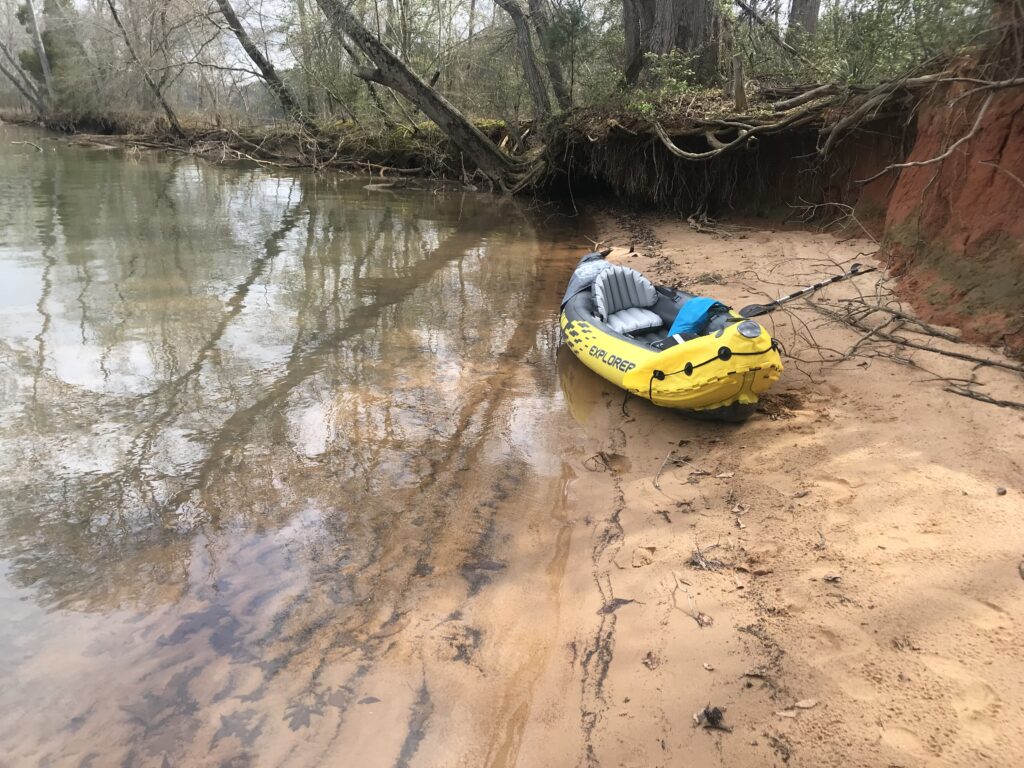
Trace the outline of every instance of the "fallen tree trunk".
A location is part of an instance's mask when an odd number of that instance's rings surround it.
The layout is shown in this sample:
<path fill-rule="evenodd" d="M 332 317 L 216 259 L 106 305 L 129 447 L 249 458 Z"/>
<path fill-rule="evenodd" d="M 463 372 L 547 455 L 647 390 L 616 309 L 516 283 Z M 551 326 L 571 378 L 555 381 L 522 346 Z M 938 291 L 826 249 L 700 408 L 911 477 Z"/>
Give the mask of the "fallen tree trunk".
<path fill-rule="evenodd" d="M 427 115 L 471 162 L 486 176 L 504 187 L 516 186 L 526 168 L 523 162 L 504 153 L 446 99 L 414 73 L 405 63 L 366 28 L 341 0 L 317 0 L 335 35 L 341 38 L 348 37 L 374 66 L 357 69 L 357 75 L 365 80 L 378 83 L 394 90 Z"/>

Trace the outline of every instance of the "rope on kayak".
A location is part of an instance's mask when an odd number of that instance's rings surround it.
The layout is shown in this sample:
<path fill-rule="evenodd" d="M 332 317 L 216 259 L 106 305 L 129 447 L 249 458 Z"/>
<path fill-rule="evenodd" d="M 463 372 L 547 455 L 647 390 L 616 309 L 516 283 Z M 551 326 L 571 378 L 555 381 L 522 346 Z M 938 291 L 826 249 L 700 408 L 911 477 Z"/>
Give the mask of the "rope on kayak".
<path fill-rule="evenodd" d="M 653 382 L 657 380 L 661 381 L 668 377 L 682 373 L 689 377 L 697 369 L 718 360 L 727 361 L 734 356 L 750 356 L 761 355 L 774 350 L 778 350 L 780 345 L 776 339 L 772 339 L 769 347 L 763 350 L 757 350 L 749 352 L 734 352 L 727 346 L 722 346 L 715 356 L 695 365 L 691 362 L 687 362 L 684 367 L 676 371 L 667 373 L 657 369 L 653 371 L 649 383 L 649 391 L 648 398 L 652 403 L 656 404 L 653 397 Z"/>

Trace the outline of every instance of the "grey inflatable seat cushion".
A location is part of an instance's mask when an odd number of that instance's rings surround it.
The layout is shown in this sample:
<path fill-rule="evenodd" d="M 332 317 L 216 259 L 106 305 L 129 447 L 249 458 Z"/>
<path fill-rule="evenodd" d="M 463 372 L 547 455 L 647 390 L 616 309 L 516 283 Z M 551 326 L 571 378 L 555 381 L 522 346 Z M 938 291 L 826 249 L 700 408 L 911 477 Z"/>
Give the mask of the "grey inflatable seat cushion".
<path fill-rule="evenodd" d="M 594 299 L 599 317 L 614 331 L 621 334 L 629 334 L 660 327 L 663 323 L 661 317 L 648 309 L 657 303 L 657 293 L 653 284 L 642 275 L 634 270 L 620 266 L 611 266 L 597 275 L 593 288 Z"/>
<path fill-rule="evenodd" d="M 662 320 L 657 314 L 647 309 L 633 307 L 614 313 L 608 317 L 607 323 L 613 331 L 625 335 L 658 328 L 662 325 Z"/>

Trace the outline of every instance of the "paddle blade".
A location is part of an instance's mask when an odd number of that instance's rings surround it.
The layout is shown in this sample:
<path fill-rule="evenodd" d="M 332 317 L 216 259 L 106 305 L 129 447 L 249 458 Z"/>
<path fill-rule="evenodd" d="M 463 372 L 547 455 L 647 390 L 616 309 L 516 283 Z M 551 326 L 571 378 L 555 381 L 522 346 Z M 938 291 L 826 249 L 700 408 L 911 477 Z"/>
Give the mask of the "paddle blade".
<path fill-rule="evenodd" d="M 752 304 L 741 309 L 737 312 L 744 318 L 750 318 L 760 316 L 768 313 L 777 307 L 773 305 Z"/>

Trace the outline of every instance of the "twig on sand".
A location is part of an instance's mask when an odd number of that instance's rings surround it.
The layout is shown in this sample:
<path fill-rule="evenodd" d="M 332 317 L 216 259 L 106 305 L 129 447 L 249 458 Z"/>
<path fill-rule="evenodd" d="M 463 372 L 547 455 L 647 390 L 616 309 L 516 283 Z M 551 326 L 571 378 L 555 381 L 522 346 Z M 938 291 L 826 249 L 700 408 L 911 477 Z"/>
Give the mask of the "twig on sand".
<path fill-rule="evenodd" d="M 1000 368 L 1018 373 L 1024 373 L 1024 365 L 981 357 L 951 350 L 944 349 L 914 341 L 903 336 L 898 336 L 872 327 L 850 313 L 845 314 L 820 304 L 808 303 L 809 306 L 822 315 L 865 332 L 874 331 L 877 338 L 894 344 L 982 365 Z"/>
<path fill-rule="evenodd" d="M 883 323 L 864 334 L 850 347 L 844 355 L 844 359 L 849 359 L 853 357 L 861 345 L 868 341 L 879 333 L 885 331 L 890 324 L 895 324 L 891 330 L 898 330 L 902 324 L 901 320 L 894 323 L 894 318 L 890 318 Z"/>
<path fill-rule="evenodd" d="M 716 559 L 708 559 L 705 553 L 719 546 L 719 544 L 715 544 L 711 545 L 702 551 L 698 544 L 695 543 L 695 548 L 690 559 L 689 564 L 694 567 L 703 570 L 716 570 L 726 566 L 723 562 Z"/>
<path fill-rule="evenodd" d="M 997 399 L 985 394 L 960 385 L 951 384 L 948 386 L 944 387 L 944 391 L 959 395 L 997 406 L 1024 410 L 1024 403 L 1013 401 Z"/>
<path fill-rule="evenodd" d="M 683 613 L 696 621 L 699 627 L 703 628 L 711 626 L 714 623 L 712 617 L 698 610 L 695 601 L 686 586 L 682 586 L 687 583 L 673 570 L 674 585 L 670 596 L 674 607 Z M 686 594 L 689 608 L 685 609 L 679 606 L 676 595 L 680 588 Z"/>
<path fill-rule="evenodd" d="M 655 475 L 653 481 L 653 486 L 660 491 L 662 490 L 659 484 L 659 480 L 661 475 L 676 449 L 679 445 L 673 445 Z"/>
<path fill-rule="evenodd" d="M 960 336 L 932 325 L 904 312 L 886 306 L 869 304 L 861 297 L 849 299 L 839 299 L 839 303 L 860 305 L 857 310 L 863 309 L 860 319 L 864 319 L 875 312 L 884 312 L 904 321 L 912 323 L 919 328 L 920 332 L 956 343 L 962 342 Z"/>
<path fill-rule="evenodd" d="M 691 229 L 699 233 L 703 233 L 722 236 L 728 238 L 732 237 L 732 234 L 720 228 L 715 221 L 707 217 L 705 213 L 701 213 L 699 216 L 695 215 L 688 216 L 687 221 Z"/>

